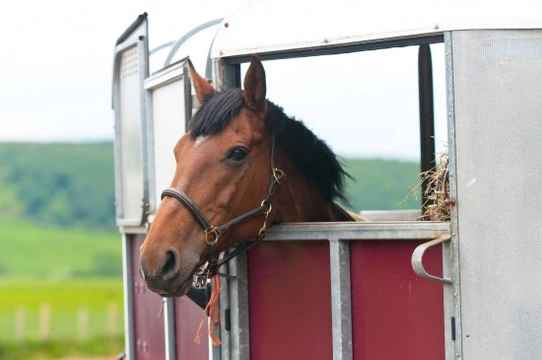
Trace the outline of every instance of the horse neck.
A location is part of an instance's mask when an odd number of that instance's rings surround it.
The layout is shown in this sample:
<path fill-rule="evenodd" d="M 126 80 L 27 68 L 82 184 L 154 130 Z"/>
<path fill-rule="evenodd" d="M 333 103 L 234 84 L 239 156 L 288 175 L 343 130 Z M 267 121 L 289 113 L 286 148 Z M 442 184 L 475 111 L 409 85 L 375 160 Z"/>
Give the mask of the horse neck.
<path fill-rule="evenodd" d="M 322 195 L 318 186 L 315 182 L 309 181 L 299 171 L 288 157 L 282 155 L 277 164 L 286 173 L 286 177 L 282 182 L 277 192 L 277 213 L 275 223 L 290 222 L 318 222 L 341 221 L 351 220 L 337 206 L 334 202 L 327 201 Z"/>

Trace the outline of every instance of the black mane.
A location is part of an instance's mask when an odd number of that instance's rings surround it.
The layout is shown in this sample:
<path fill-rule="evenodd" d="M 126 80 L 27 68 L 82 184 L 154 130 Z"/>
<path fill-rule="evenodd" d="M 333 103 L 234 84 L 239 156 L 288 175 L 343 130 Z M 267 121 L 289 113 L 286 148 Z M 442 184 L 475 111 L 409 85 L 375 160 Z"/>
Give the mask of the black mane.
<path fill-rule="evenodd" d="M 319 186 L 323 196 L 328 201 L 339 199 L 345 201 L 344 190 L 344 177 L 348 176 L 335 155 L 326 143 L 311 132 L 302 122 L 287 116 L 282 108 L 267 100 L 268 108 L 265 119 L 269 131 L 276 136 L 276 140 L 286 151 L 295 163 L 308 179 L 316 182 Z M 192 138 L 217 134 L 223 130 L 234 116 L 238 114 L 244 103 L 244 97 L 241 89 L 232 88 L 218 92 L 206 102 L 202 106 L 193 117 L 189 124 Z"/>

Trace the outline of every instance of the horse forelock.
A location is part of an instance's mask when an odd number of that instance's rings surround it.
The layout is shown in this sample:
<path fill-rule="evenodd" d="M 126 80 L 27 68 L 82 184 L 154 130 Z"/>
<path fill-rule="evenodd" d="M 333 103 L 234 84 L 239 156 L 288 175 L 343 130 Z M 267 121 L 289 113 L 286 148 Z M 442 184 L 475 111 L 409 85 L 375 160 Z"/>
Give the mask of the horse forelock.
<path fill-rule="evenodd" d="M 217 93 L 205 102 L 192 118 L 189 123 L 189 129 L 191 132 L 191 137 L 195 139 L 201 136 L 208 136 L 220 133 L 224 129 L 234 116 L 238 114 L 244 103 L 243 90 L 236 88 L 229 88 Z"/>
<path fill-rule="evenodd" d="M 312 132 L 300 121 L 286 115 L 281 107 L 267 100 L 268 108 L 265 121 L 268 131 L 275 136 L 277 144 L 281 145 L 306 177 L 317 183 L 324 198 L 328 201 L 336 199 L 345 200 L 344 192 L 344 178 L 348 175 L 329 146 Z M 240 111 L 244 104 L 243 90 L 236 88 L 230 88 L 218 92 L 202 105 L 193 117 L 189 124 L 192 139 L 195 139 L 220 133 Z"/>

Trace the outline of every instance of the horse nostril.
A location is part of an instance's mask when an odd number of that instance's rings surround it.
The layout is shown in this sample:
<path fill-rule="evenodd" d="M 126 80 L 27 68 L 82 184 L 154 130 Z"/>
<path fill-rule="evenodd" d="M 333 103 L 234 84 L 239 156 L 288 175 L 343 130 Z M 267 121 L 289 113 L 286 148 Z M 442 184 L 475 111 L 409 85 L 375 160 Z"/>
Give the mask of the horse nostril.
<path fill-rule="evenodd" d="M 175 276 L 177 271 L 177 263 L 175 255 L 173 251 L 170 250 L 166 252 L 166 259 L 162 269 L 164 279 L 169 279 Z"/>

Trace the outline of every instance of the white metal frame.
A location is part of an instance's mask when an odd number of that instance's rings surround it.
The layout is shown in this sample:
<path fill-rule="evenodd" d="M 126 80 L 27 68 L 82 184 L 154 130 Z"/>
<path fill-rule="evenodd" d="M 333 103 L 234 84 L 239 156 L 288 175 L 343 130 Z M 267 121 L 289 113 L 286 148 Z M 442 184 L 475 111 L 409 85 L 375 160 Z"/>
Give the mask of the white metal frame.
<path fill-rule="evenodd" d="M 115 48 L 113 83 L 113 103 L 115 114 L 115 161 L 116 210 L 117 226 L 140 226 L 144 224 L 147 215 L 148 197 L 148 184 L 145 178 L 146 158 L 146 115 L 147 95 L 143 87 L 143 81 L 149 74 L 148 53 L 148 27 L 146 14 L 142 14 L 138 19 L 119 40 Z M 124 95 L 128 90 L 137 93 L 136 97 L 128 103 Z M 131 79 L 131 83 L 125 83 L 123 79 Z M 135 147 L 128 152 L 126 146 Z M 140 170 L 142 174 L 134 174 Z M 135 84 L 135 88 L 131 87 Z M 129 125 L 130 129 L 126 129 Z"/>
<path fill-rule="evenodd" d="M 396 2 L 391 5 L 387 2 L 362 2 L 343 0 L 327 3 L 316 3 L 306 0 L 290 1 L 289 0 L 248 2 L 223 20 L 213 44 L 211 55 L 213 59 L 224 58 L 230 59 L 254 53 L 269 54 L 301 53 L 325 48 L 329 49 L 376 42 L 380 43 L 399 40 L 441 35 L 446 32 L 476 29 L 531 29 L 542 28 L 542 16 L 533 14 L 533 3 L 521 0 L 508 4 L 480 3 L 478 8 L 471 2 L 458 1 L 446 6 L 439 2 L 411 1 L 404 3 Z"/>

